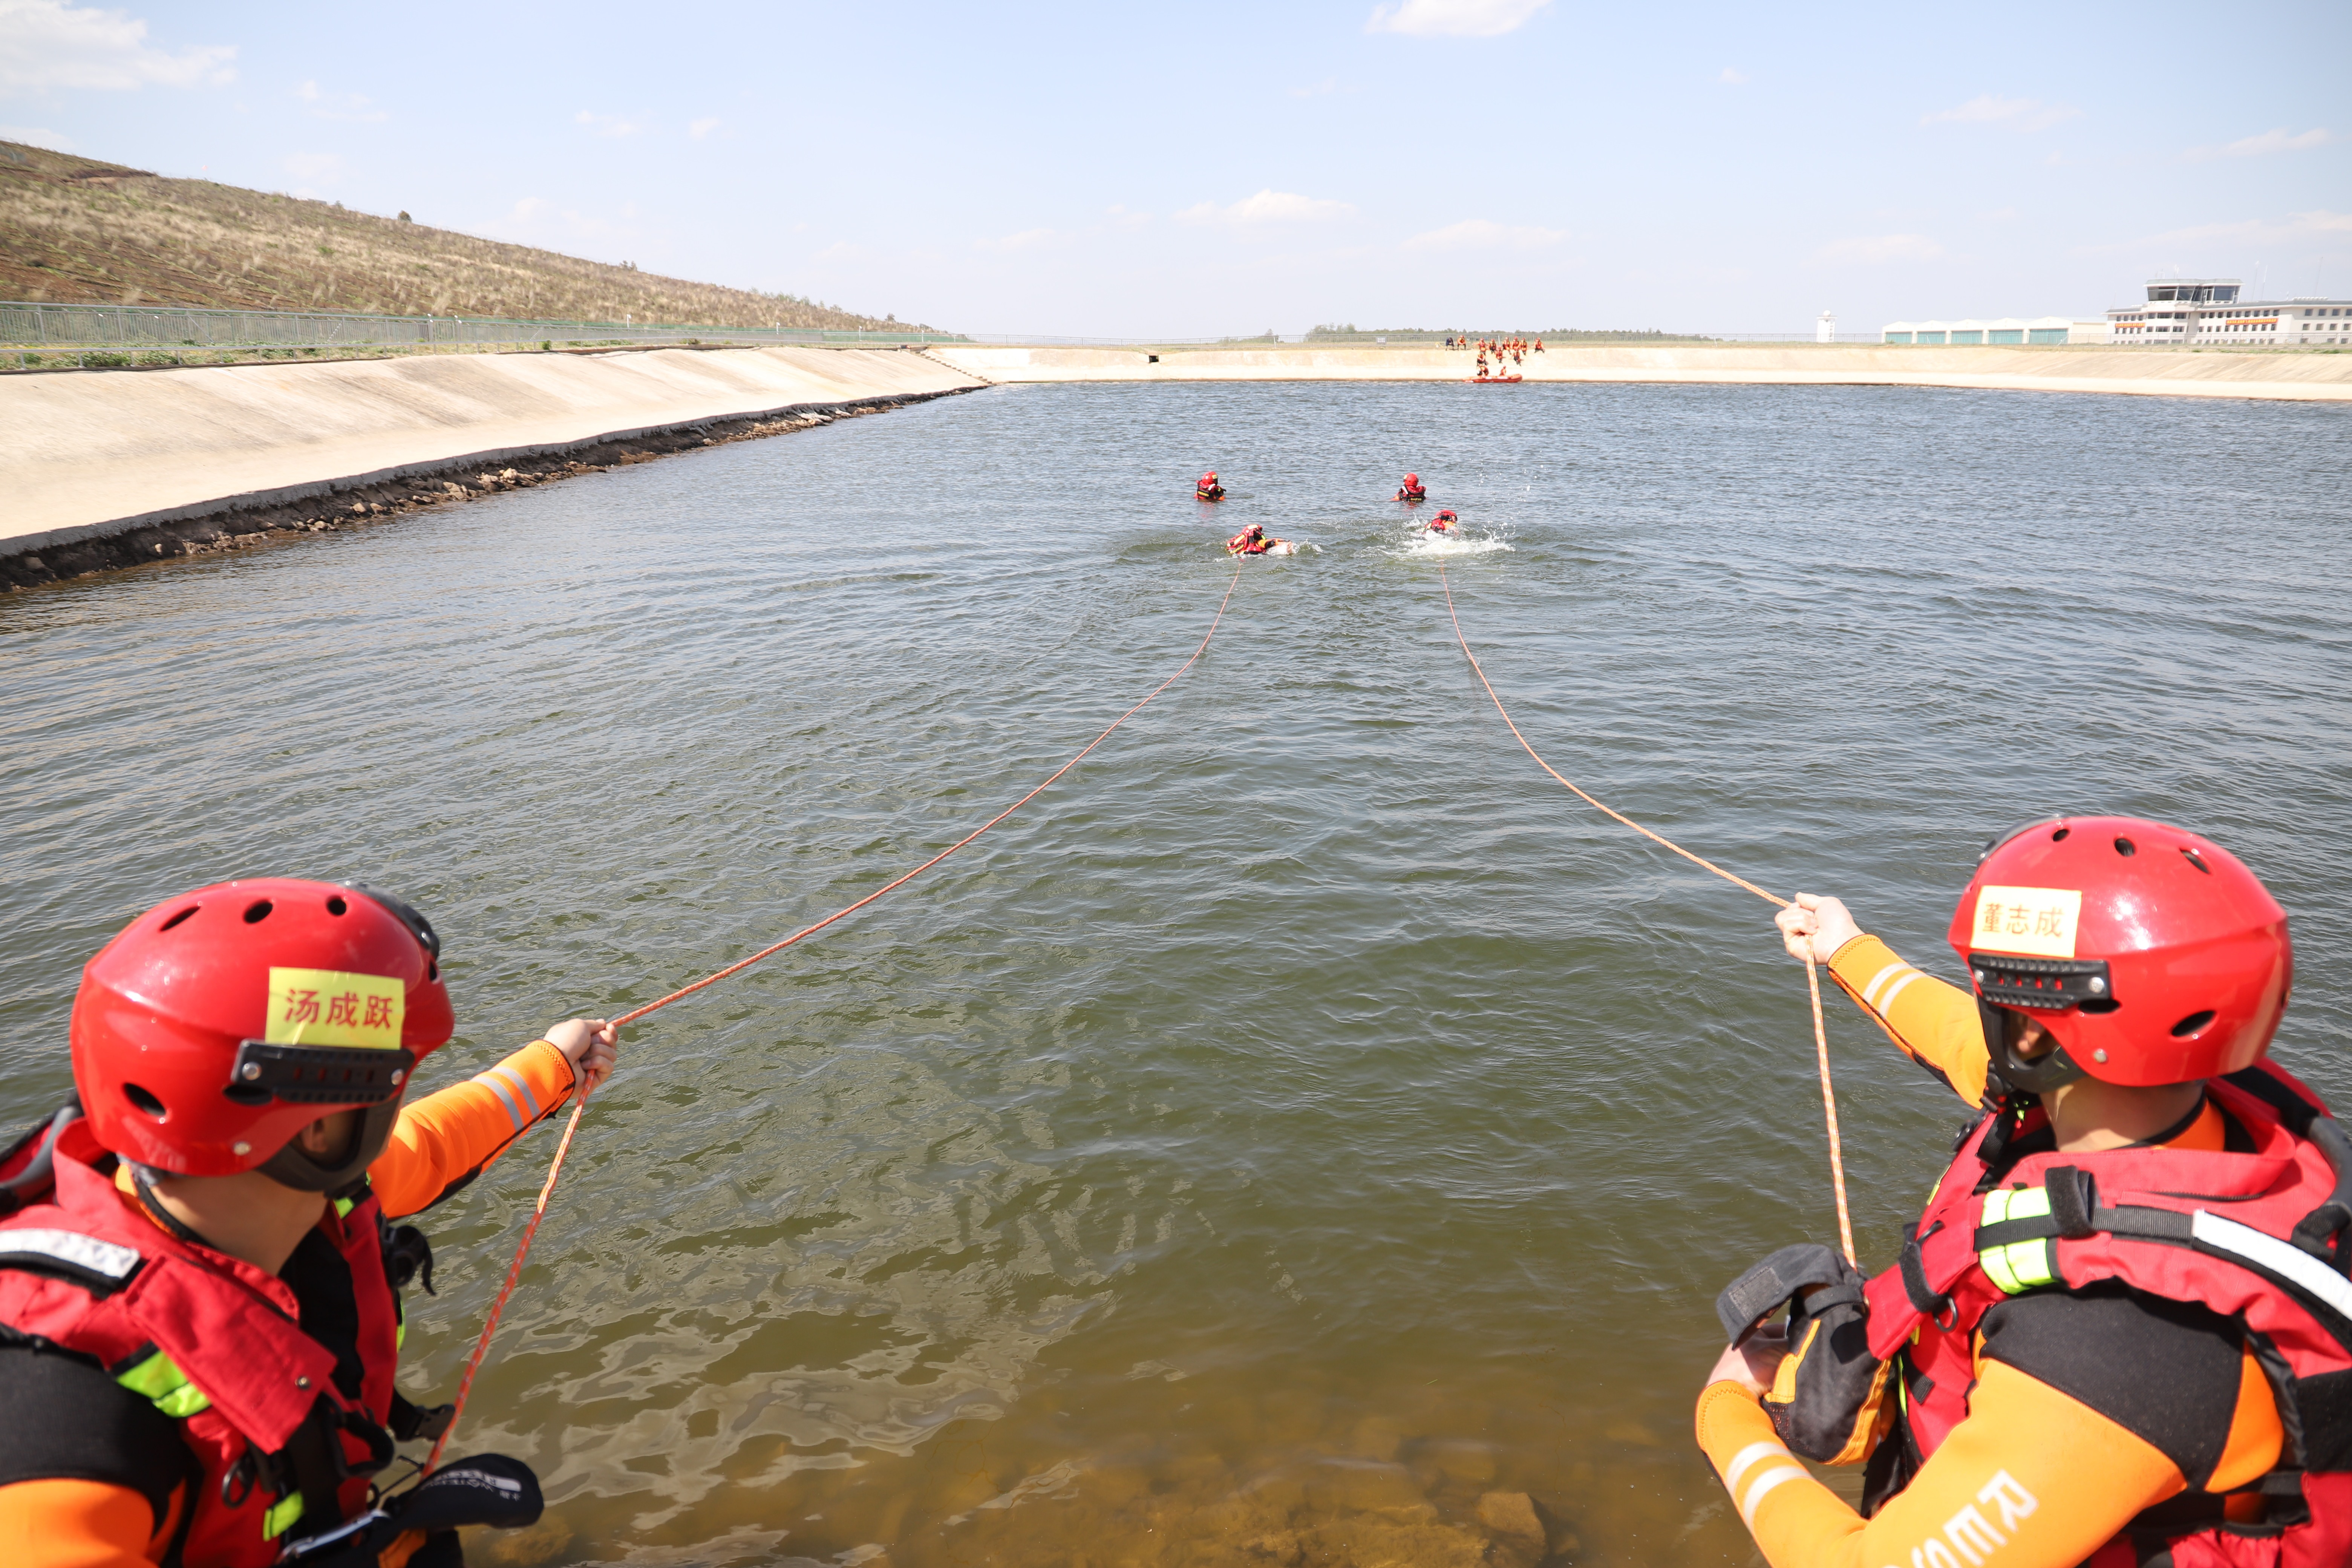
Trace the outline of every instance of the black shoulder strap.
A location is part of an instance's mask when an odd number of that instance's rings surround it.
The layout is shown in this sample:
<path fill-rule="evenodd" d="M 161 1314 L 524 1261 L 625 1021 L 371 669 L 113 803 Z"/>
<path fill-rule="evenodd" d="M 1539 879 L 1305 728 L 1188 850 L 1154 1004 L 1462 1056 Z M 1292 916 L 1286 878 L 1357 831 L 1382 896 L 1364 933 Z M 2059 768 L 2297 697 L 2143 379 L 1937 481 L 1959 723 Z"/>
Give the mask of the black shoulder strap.
<path fill-rule="evenodd" d="M 85 1479 L 126 1487 L 147 1498 L 157 1529 L 169 1515 L 173 1492 L 199 1479 L 192 1454 L 179 1434 L 178 1424 L 157 1409 L 152 1401 L 118 1384 L 95 1360 L 42 1343 L 0 1343 L 0 1486 L 32 1479 Z"/>

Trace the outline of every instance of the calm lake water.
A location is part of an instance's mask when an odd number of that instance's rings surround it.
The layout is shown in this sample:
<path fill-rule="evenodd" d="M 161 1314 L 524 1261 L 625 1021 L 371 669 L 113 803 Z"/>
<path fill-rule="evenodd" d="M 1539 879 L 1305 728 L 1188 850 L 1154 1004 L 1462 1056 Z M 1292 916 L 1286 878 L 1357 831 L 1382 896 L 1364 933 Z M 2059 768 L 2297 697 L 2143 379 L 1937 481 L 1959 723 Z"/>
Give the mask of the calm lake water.
<path fill-rule="evenodd" d="M 1447 629 L 1435 565 L 1381 499 L 1413 467 L 1486 547 L 1447 558 L 1465 625 L 1535 744 L 1600 796 L 1773 889 L 1836 892 L 1908 957 L 1955 974 L 1939 933 L 1985 837 L 2050 807 L 2142 812 L 2191 824 L 2244 856 L 2292 912 L 2301 963 L 2280 1055 L 2338 1099 L 2351 1095 L 2352 409 L 2289 405 L 1861 388 L 1313 385 L 1011 388 L 591 477 L 373 529 L 0 598 L 1 1113 L 25 1123 L 68 1089 L 65 1026 L 79 963 L 137 910 L 185 886 L 249 873 L 366 879 L 410 896 L 441 928 L 463 1033 L 423 1077 L 450 1082 L 571 1014 L 622 1012 L 862 895 L 1024 792 L 1176 666 L 1233 575 L 1218 542 L 1253 520 L 1312 549 L 1249 563 L 1203 660 L 1056 787 L 968 851 L 846 924 L 638 1026 L 593 1106 L 459 1444 L 525 1456 L 549 1483 L 545 1522 L 473 1547 L 488 1563 L 1474 1563 L 1522 1492 L 1547 1531 L 1540 1549 L 1505 1530 L 1488 1562 L 1665 1565 L 1750 1562 L 1749 1544 L 1688 1436 L 1721 1284 L 1775 1245 L 1835 1238 L 1802 973 L 1779 951 L 1764 905 L 1602 820 L 1534 769 L 1485 702 Z M 1961 1110 L 1832 995 L 1832 1046 L 1864 1264 L 1885 1265 Z M 447 1397 L 554 1146 L 545 1131 L 431 1218 L 442 1293 L 413 1302 L 405 1388 Z M 1190 479 L 1213 464 L 1234 499 L 1198 509 Z"/>

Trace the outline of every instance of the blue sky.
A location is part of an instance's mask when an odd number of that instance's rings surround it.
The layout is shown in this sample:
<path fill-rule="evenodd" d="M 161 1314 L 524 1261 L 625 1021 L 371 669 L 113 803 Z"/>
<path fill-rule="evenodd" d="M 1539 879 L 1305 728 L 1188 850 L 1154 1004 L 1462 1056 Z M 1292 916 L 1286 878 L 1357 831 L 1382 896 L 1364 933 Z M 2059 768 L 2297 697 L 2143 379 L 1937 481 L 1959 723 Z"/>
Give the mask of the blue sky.
<path fill-rule="evenodd" d="M 1825 309 L 1851 331 L 1905 317 L 2097 313 L 2159 271 L 2241 276 L 2269 297 L 2352 291 L 2352 5 L 1590 5 L 1569 0 L 1352 0 L 1170 6 L 931 4 L 206 5 L 0 0 L 0 133 L 151 169 L 292 193 L 709 281 L 779 290 L 969 331 L 1202 336 L 1319 323 L 1802 331 Z"/>

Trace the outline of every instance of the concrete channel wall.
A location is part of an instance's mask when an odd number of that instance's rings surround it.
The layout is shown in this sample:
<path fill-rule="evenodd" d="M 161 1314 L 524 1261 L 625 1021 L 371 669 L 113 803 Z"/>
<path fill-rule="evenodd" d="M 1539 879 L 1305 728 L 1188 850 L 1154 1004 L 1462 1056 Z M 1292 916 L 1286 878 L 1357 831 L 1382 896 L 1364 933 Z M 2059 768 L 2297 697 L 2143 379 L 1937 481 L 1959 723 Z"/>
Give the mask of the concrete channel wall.
<path fill-rule="evenodd" d="M 0 556 L 13 556 L 185 519 L 272 506 L 373 483 L 589 447 L 601 442 L 750 416 L 868 406 L 974 388 L 983 381 L 911 351 L 778 348 L 455 355 L 314 363 L 0 376 Z"/>
<path fill-rule="evenodd" d="M 1902 385 L 2352 402 L 2352 354 L 2303 353 L 2248 354 L 2173 353 L 2093 348 L 1967 348 L 1861 345 L 1647 346 L 1563 345 L 1528 357 L 1519 369 L 1528 382 L 1622 382 Z M 1155 363 L 1146 350 L 933 346 L 929 356 L 997 382 L 1311 380 L 1464 380 L 1472 374 L 1473 354 L 1439 348 L 1314 348 L 1161 351 Z"/>

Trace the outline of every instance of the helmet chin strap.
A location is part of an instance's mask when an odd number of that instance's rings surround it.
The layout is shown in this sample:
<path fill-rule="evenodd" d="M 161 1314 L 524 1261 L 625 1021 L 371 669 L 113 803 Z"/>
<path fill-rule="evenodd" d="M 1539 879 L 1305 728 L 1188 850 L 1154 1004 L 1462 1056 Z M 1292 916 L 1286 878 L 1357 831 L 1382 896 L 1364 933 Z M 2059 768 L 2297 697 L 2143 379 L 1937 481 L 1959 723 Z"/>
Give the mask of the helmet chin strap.
<path fill-rule="evenodd" d="M 2026 1094 L 2042 1096 L 2087 1076 L 2084 1068 L 2074 1062 L 2063 1044 L 2030 1061 L 2018 1056 L 2011 1043 L 2007 1021 L 2011 1011 L 1979 1000 L 1979 1005 L 1987 1041 L 1990 1072 L 2010 1089 Z"/>
<path fill-rule="evenodd" d="M 363 1110 L 359 1129 L 345 1157 L 332 1165 L 320 1163 L 300 1149 L 299 1133 L 257 1169 L 282 1185 L 299 1191 L 331 1194 L 358 1184 L 389 1141 L 404 1096 L 398 1095 Z"/>

